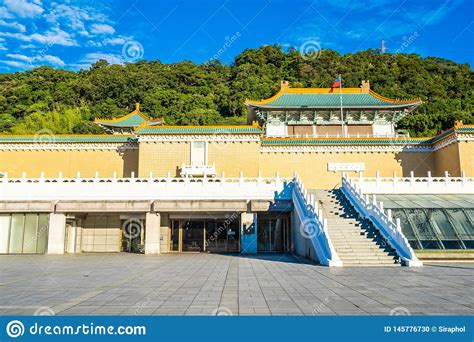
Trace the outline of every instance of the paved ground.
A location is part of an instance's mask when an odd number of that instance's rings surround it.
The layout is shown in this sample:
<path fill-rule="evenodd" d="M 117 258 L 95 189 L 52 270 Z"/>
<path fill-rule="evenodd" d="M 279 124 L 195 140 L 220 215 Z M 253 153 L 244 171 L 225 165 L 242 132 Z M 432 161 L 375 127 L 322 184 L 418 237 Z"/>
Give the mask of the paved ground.
<path fill-rule="evenodd" d="M 0 256 L 0 315 L 56 314 L 61 315 L 208 315 L 212 314 L 255 315 L 387 315 L 391 314 L 434 315 L 474 315 L 474 264 L 428 265 L 422 268 L 391 267 L 355 268 L 327 268 L 300 261 L 292 256 L 279 255 L 251 257 L 203 254 L 150 256 L 126 254 L 94 255 L 36 256 Z"/>

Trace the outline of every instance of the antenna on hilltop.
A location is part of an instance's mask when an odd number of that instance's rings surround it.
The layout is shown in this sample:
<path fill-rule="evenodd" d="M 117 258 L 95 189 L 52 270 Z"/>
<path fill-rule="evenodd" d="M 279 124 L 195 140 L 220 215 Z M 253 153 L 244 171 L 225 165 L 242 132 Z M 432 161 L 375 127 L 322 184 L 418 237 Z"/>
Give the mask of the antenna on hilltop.
<path fill-rule="evenodd" d="M 383 55 L 386 51 L 386 49 L 384 40 L 381 40 L 381 52 Z"/>

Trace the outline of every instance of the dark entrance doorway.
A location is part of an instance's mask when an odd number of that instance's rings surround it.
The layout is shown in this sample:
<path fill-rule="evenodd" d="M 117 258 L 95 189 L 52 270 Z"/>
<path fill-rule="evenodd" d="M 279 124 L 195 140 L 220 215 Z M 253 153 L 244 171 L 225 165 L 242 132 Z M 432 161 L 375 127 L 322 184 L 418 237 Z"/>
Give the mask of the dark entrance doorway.
<path fill-rule="evenodd" d="M 290 250 L 290 238 L 289 219 L 287 215 L 278 216 L 278 217 L 272 216 L 260 215 L 257 219 L 257 252 L 284 252 Z"/>
<path fill-rule="evenodd" d="M 170 252 L 240 252 L 240 222 L 238 218 L 232 219 L 173 220 L 170 232 Z"/>

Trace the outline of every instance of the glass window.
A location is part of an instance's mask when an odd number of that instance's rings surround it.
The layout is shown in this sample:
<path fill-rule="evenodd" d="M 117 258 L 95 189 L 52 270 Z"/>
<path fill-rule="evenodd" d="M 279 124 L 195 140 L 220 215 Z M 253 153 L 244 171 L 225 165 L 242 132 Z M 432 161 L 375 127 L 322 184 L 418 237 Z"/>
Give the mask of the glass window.
<path fill-rule="evenodd" d="M 8 253 L 9 241 L 10 222 L 11 220 L 10 215 L 0 215 L 0 254 L 3 253 Z"/>
<path fill-rule="evenodd" d="M 37 241 L 37 247 L 36 252 L 39 253 L 45 253 L 47 244 L 48 228 L 49 223 L 48 214 L 39 214 L 38 217 Z"/>
<path fill-rule="evenodd" d="M 10 236 L 9 253 L 22 253 L 23 244 L 24 226 L 24 214 L 13 214 L 12 216 Z"/>
<path fill-rule="evenodd" d="M 23 253 L 36 253 L 37 231 L 37 226 L 38 214 L 25 214 L 25 226 L 23 242 Z"/>

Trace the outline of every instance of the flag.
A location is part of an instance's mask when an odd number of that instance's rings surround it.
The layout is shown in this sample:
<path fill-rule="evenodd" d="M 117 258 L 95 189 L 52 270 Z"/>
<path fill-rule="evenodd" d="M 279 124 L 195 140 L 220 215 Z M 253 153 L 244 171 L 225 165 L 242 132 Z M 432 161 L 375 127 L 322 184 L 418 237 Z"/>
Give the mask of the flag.
<path fill-rule="evenodd" d="M 341 78 L 339 77 L 337 77 L 333 83 L 332 82 L 331 88 L 340 87 L 341 85 Z"/>

